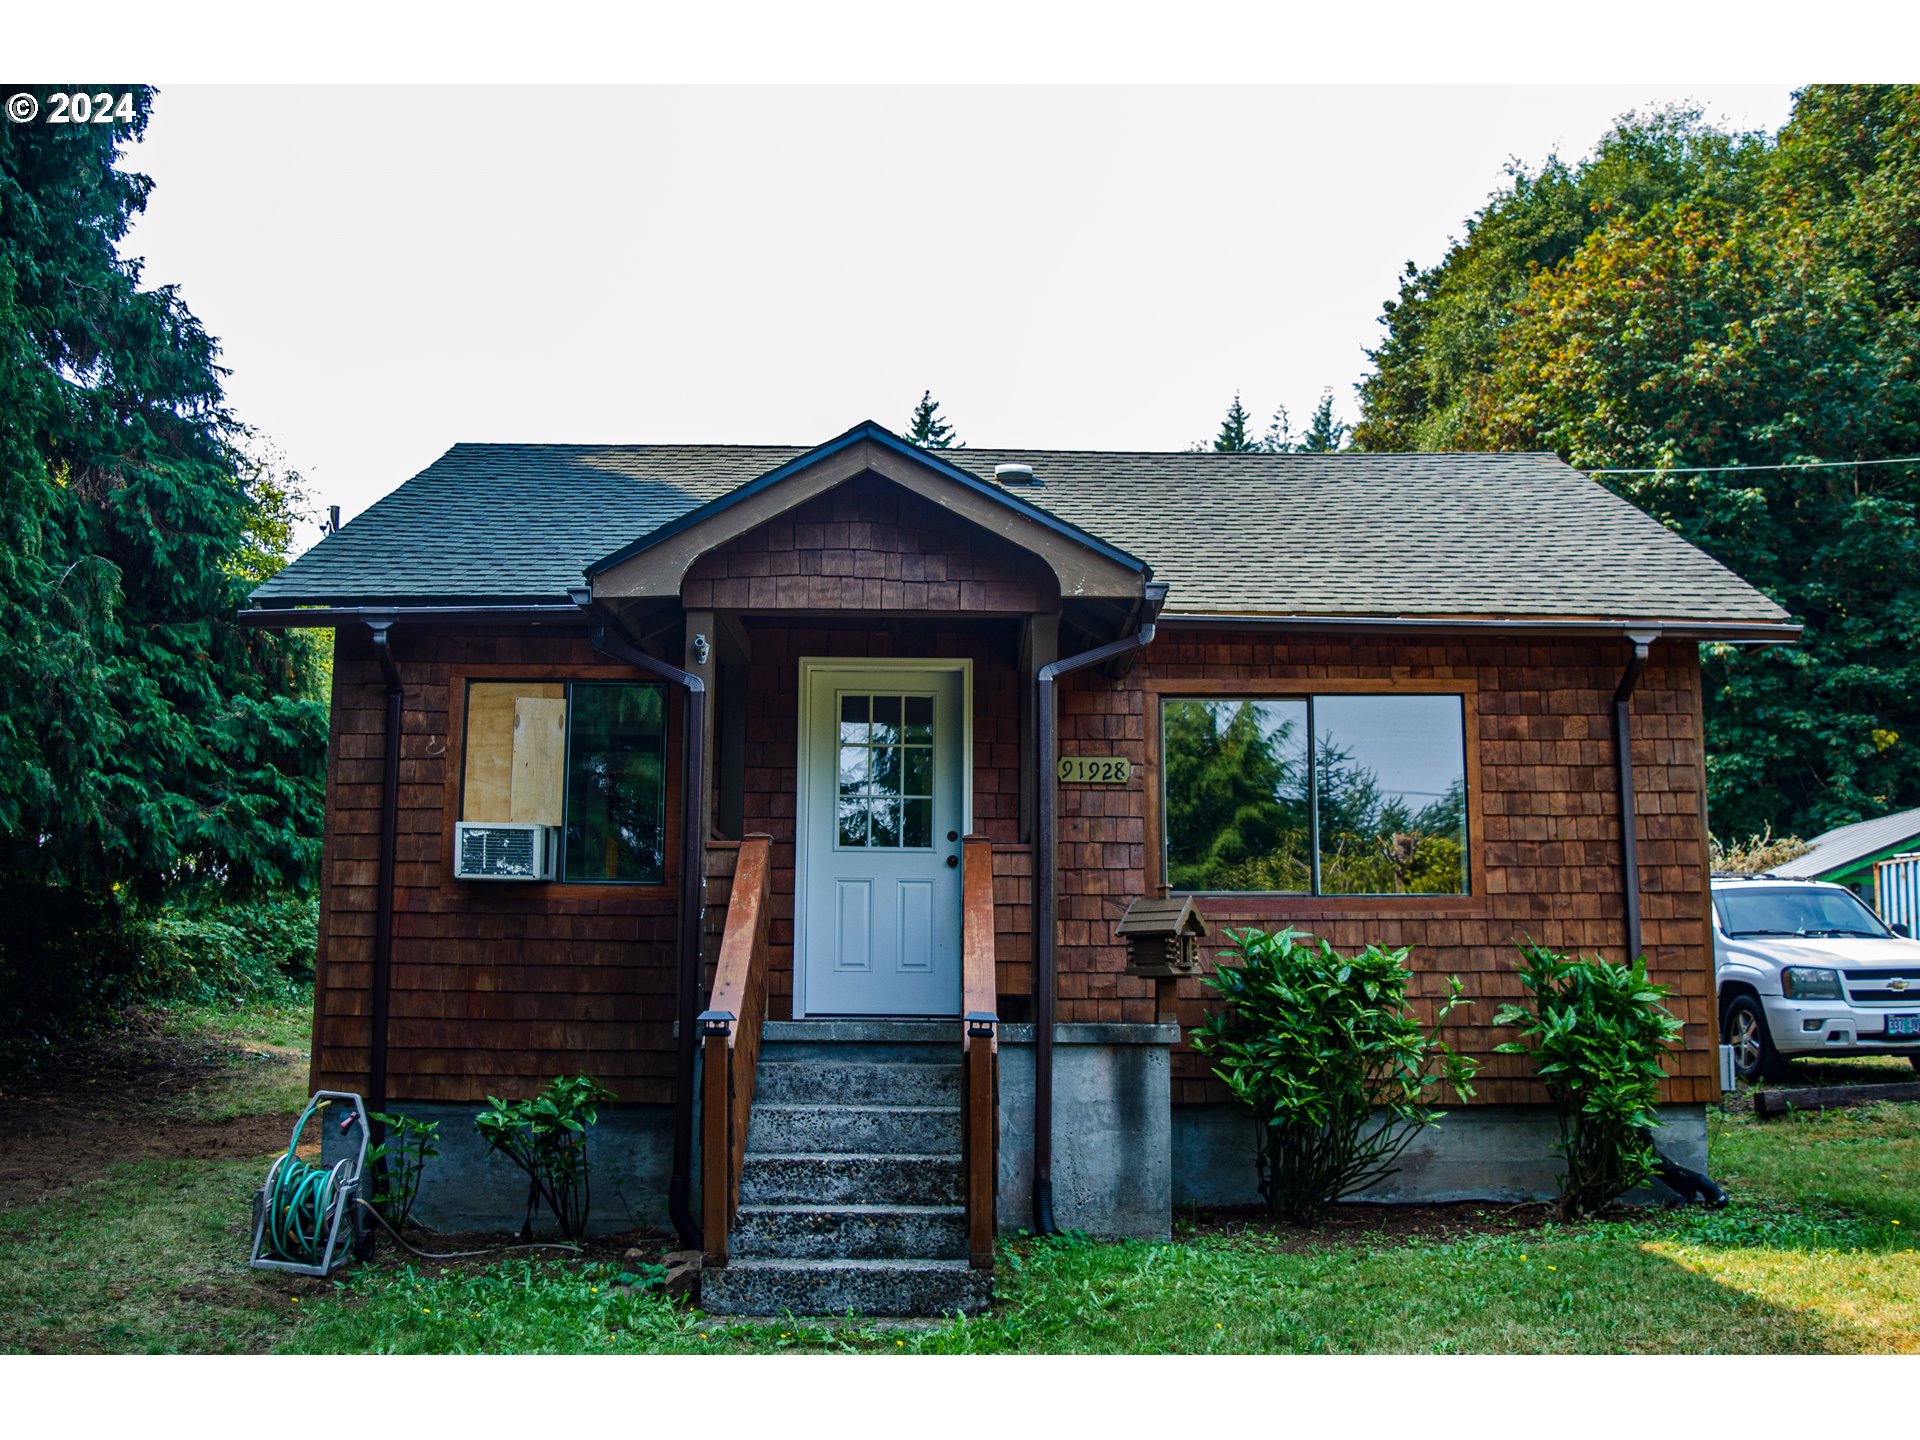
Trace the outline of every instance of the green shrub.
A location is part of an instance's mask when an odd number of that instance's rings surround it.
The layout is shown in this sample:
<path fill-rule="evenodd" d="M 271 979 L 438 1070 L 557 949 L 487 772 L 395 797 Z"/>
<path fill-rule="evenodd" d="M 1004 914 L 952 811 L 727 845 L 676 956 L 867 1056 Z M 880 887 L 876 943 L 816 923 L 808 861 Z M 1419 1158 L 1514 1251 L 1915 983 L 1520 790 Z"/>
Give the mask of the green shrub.
<path fill-rule="evenodd" d="M 403 1115 L 372 1112 L 369 1120 L 381 1127 L 382 1141 L 368 1152 L 367 1160 L 379 1182 L 372 1202 L 389 1225 L 397 1231 L 404 1230 L 416 1201 L 427 1161 L 438 1154 L 437 1135 L 439 1122 L 422 1122 Z"/>
<path fill-rule="evenodd" d="M 1649 982 L 1643 958 L 1621 966 L 1597 956 L 1575 960 L 1530 942 L 1521 945 L 1520 975 L 1532 1003 L 1503 1005 L 1494 1018 L 1496 1026 L 1519 1025 L 1523 1038 L 1496 1045 L 1497 1053 L 1531 1055 L 1558 1113 L 1561 1138 L 1555 1149 L 1566 1161 L 1559 1206 L 1563 1219 L 1587 1214 L 1652 1179 L 1658 1164 L 1651 1137 L 1658 1124 L 1657 1101 L 1664 1052 L 1681 1035 L 1682 1023 L 1662 1003 L 1670 988 Z"/>
<path fill-rule="evenodd" d="M 1306 1225 L 1318 1220 L 1328 1206 L 1396 1172 L 1396 1160 L 1417 1132 L 1440 1119 L 1431 1105 L 1442 1082 L 1464 1099 L 1477 1065 L 1437 1039 L 1438 1028 L 1460 1001 L 1458 979 L 1449 979 L 1449 998 L 1439 1007 L 1433 1027 L 1424 1027 L 1407 1007 L 1407 950 L 1370 946 L 1353 957 L 1291 929 L 1271 934 L 1251 929 L 1225 933 L 1232 948 L 1207 981 L 1223 1002 L 1197 1029 L 1193 1044 L 1258 1121 L 1257 1167 L 1270 1214 Z"/>
<path fill-rule="evenodd" d="M 317 942 L 317 898 L 314 893 L 279 891 L 227 903 L 176 903 L 135 919 L 130 928 L 133 943 L 142 957 L 141 999 L 205 1004 L 223 1001 L 287 1001 L 313 980 Z"/>
<path fill-rule="evenodd" d="M 507 1102 L 488 1096 L 489 1109 L 475 1116 L 475 1127 L 490 1152 L 500 1154 L 528 1175 L 530 1181 L 521 1235 L 530 1238 L 536 1209 L 544 1202 L 566 1240 L 580 1237 L 591 1205 L 588 1133 L 597 1120 L 597 1104 L 614 1098 L 611 1091 L 590 1076 L 557 1077 L 544 1092 L 528 1100 Z"/>

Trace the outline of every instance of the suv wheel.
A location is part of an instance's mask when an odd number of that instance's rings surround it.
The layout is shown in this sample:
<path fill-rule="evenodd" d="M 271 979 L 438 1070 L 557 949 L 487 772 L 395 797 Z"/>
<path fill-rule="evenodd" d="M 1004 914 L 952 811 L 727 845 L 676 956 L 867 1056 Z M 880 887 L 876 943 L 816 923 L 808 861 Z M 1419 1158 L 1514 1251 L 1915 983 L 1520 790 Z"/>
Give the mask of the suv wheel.
<path fill-rule="evenodd" d="M 1775 1048 L 1759 1001 L 1751 995 L 1737 993 L 1727 1001 L 1723 1009 L 1721 1030 L 1723 1042 L 1733 1047 L 1736 1072 L 1740 1079 L 1749 1082 L 1777 1078 L 1784 1073 L 1785 1065 Z"/>

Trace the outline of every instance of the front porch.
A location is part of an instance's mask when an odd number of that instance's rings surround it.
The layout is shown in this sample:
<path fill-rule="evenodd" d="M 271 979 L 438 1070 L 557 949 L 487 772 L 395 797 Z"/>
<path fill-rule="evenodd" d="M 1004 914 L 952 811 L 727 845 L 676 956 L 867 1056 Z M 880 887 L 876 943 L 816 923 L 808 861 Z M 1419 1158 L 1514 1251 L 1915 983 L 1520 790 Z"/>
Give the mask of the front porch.
<path fill-rule="evenodd" d="M 1093 651 L 1152 619 L 1147 567 L 1011 496 L 877 433 L 856 432 L 588 569 L 587 609 L 627 654 L 666 651 L 707 697 L 688 737 L 687 848 L 702 857 L 703 962 L 697 994 L 682 993 L 680 1045 L 699 1044 L 700 1233 L 722 1305 L 874 1303 L 889 1286 L 901 1305 L 967 1306 L 987 1293 L 940 1266 L 990 1273 L 999 1228 L 1052 1228 L 1054 1088 L 1051 894 L 1036 894 L 1036 853 L 1051 854 L 1052 677 L 1062 646 Z M 1154 1057 L 1143 1074 L 1090 1081 L 1066 1066 L 1103 1159 L 1070 1145 L 1074 1226 L 1164 1235 L 1170 1218 L 1167 1033 L 1147 1022 L 1131 1043 L 1084 1050 Z M 1039 1034 L 1000 1058 L 1006 1021 L 1039 1022 Z M 761 1085 L 781 1097 L 755 1106 Z"/>

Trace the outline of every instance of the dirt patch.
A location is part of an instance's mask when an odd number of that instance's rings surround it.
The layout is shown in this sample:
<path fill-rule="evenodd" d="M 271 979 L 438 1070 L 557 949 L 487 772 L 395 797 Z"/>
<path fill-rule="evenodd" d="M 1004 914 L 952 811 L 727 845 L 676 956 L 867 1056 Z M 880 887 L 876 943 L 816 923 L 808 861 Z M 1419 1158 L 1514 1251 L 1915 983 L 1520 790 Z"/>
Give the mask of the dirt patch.
<path fill-rule="evenodd" d="M 194 1099 L 230 1077 L 236 1064 L 293 1065 L 305 1063 L 297 1054 L 163 1034 L 151 1017 L 134 1014 L 113 1034 L 65 1049 L 26 1084 L 0 1093 L 0 1209 L 21 1205 L 100 1174 L 118 1162 L 154 1158 L 212 1160 L 266 1156 L 287 1144 L 291 1114 L 247 1115 L 210 1123 L 193 1120 Z"/>
<path fill-rule="evenodd" d="M 1241 1207 L 1177 1211 L 1174 1228 L 1176 1238 L 1219 1236 L 1248 1241 L 1281 1254 L 1323 1250 L 1331 1246 L 1373 1246 L 1420 1241 L 1448 1242 L 1476 1235 L 1532 1232 L 1554 1221 L 1554 1206 L 1550 1203 L 1526 1203 L 1504 1206 L 1479 1201 L 1425 1205 L 1345 1204 L 1334 1206 L 1317 1227 L 1307 1228 L 1271 1220 L 1260 1207 Z"/>

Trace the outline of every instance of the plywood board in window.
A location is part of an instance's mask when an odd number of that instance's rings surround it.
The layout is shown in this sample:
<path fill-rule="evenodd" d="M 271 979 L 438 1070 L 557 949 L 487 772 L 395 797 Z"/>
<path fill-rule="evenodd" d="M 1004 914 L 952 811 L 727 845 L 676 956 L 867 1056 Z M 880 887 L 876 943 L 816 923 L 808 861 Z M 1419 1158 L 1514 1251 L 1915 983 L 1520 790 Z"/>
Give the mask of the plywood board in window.
<path fill-rule="evenodd" d="M 464 790 L 460 818 L 471 822 L 504 823 L 512 821 L 513 755 L 516 701 L 522 698 L 538 698 L 556 701 L 564 707 L 564 683 L 479 682 L 469 688 L 466 720 Z"/>
<path fill-rule="evenodd" d="M 510 796 L 510 820 L 515 823 L 558 825 L 562 822 L 564 772 L 566 748 L 566 700 L 523 696 L 515 700 L 512 749 L 513 757 Z"/>

